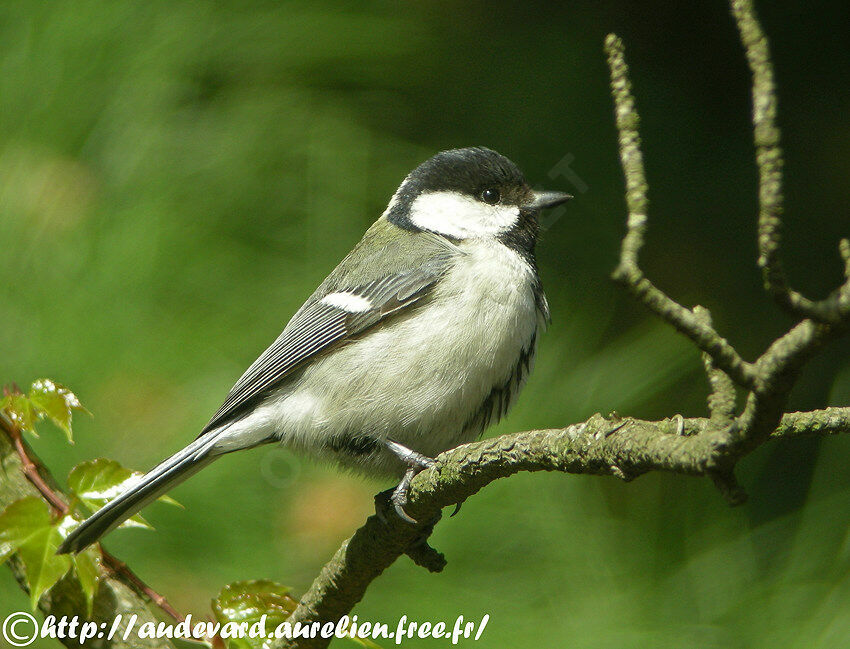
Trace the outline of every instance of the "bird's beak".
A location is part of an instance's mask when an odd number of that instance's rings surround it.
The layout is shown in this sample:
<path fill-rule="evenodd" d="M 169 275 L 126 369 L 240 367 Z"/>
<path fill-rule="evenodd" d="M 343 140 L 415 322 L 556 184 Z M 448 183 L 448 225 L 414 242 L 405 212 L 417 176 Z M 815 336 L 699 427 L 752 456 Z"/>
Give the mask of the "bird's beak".
<path fill-rule="evenodd" d="M 573 198 L 570 194 L 554 191 L 536 191 L 532 193 L 532 198 L 528 205 L 529 208 L 539 210 L 556 207 Z"/>

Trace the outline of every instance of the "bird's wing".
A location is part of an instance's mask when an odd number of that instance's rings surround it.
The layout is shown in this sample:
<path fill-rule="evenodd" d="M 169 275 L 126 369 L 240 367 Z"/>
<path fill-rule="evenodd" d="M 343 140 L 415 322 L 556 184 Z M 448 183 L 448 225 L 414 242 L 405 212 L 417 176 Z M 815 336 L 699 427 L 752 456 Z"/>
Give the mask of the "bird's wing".
<path fill-rule="evenodd" d="M 309 359 L 343 341 L 364 332 L 380 321 L 419 301 L 430 292 L 444 274 L 456 254 L 463 254 L 446 240 L 438 240 L 422 233 L 416 235 L 425 239 L 410 241 L 410 234 L 404 233 L 398 241 L 378 241 L 378 247 L 366 245 L 370 252 L 367 256 L 351 254 L 332 273 L 295 315 L 274 343 L 264 351 L 235 384 L 222 405 L 201 433 L 201 436 L 249 408 L 276 386 L 294 369 Z M 402 268 L 394 274 L 380 274 L 380 257 L 391 254 L 396 261 L 400 252 L 404 255 Z M 356 278 L 354 286 L 345 286 L 345 278 Z M 368 232 L 361 245 L 370 238 Z"/>

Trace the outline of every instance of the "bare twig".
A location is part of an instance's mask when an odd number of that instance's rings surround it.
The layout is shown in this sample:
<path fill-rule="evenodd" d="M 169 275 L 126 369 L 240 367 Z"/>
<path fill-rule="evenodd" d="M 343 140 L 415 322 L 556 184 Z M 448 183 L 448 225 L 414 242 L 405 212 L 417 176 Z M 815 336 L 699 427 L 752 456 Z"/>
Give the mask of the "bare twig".
<path fill-rule="evenodd" d="M 703 362 L 711 390 L 708 399 L 708 405 L 711 418 L 718 426 L 729 425 L 735 417 L 736 397 L 735 385 L 726 373 L 716 368 L 710 355 L 703 353 Z M 693 311 L 694 315 L 701 320 L 708 326 L 712 326 L 712 319 L 709 311 L 702 306 L 694 306 Z"/>
<path fill-rule="evenodd" d="M 765 287 L 779 304 L 791 313 L 824 323 L 837 324 L 847 320 L 850 314 L 850 246 L 844 239 L 838 246 L 845 267 L 845 283 L 824 300 L 814 301 L 789 287 L 780 259 L 783 208 L 782 177 L 783 158 L 780 143 L 780 130 L 776 124 L 777 106 L 773 69 L 767 40 L 755 15 L 752 0 L 732 0 L 731 6 L 752 75 L 753 122 L 757 164 L 759 172 L 759 255 L 758 262 L 762 270 Z"/>
<path fill-rule="evenodd" d="M 733 347 L 710 325 L 705 323 L 692 312 L 676 302 L 655 286 L 644 274 L 638 264 L 639 252 L 643 245 L 647 222 L 647 187 L 638 132 L 639 117 L 634 105 L 622 41 L 615 35 L 611 34 L 606 38 L 605 45 L 611 77 L 611 86 L 620 145 L 620 158 L 626 182 L 626 197 L 628 213 L 627 232 L 622 243 L 620 262 L 612 277 L 625 286 L 640 301 L 657 315 L 688 337 L 704 352 L 710 356 L 715 366 L 723 371 L 742 387 L 753 388 L 758 380 L 752 365 L 744 361 Z"/>
<path fill-rule="evenodd" d="M 40 467 L 31 459 L 23 441 L 21 431 L 4 413 L 0 412 L 0 426 L 9 436 L 20 461 L 23 472 L 26 477 L 56 512 L 63 515 L 68 512 L 68 506 L 62 498 L 48 485 L 39 472 Z"/>
<path fill-rule="evenodd" d="M 185 619 L 167 600 L 164 596 L 160 594 L 148 585 L 131 570 L 125 563 L 121 561 L 101 546 L 100 549 L 104 564 L 111 570 L 113 574 L 131 584 L 133 588 L 151 601 L 177 622 L 181 622 Z"/>
<path fill-rule="evenodd" d="M 800 369 L 824 344 L 846 330 L 850 314 L 842 311 L 845 300 L 843 293 L 818 303 L 807 301 L 787 287 L 778 258 L 782 223 L 781 167 L 782 161 L 778 130 L 775 125 L 776 99 L 766 41 L 756 20 L 750 0 L 732 0 L 731 5 L 753 73 L 754 130 L 760 179 L 759 250 L 767 289 L 797 313 L 809 316 L 772 344 L 754 364 L 743 361 L 734 347 L 717 334 L 706 311 L 697 308 L 690 312 L 658 289 L 645 277 L 637 262 L 647 225 L 647 189 L 637 128 L 639 120 L 634 104 L 622 43 L 616 35 L 609 35 L 606 44 L 620 145 L 621 163 L 625 177 L 628 214 L 627 232 L 623 240 L 620 263 L 614 275 L 641 302 L 697 344 L 707 356 L 706 363 L 712 388 L 710 406 L 716 426 L 711 435 L 716 445 L 723 450 L 721 473 L 730 475 L 738 459 L 758 446 L 777 425 Z M 749 391 L 747 405 L 739 417 L 732 422 L 734 411 L 734 390 L 723 375 Z M 850 244 L 842 242 L 840 249 L 846 266 L 850 266 Z M 727 494 L 736 490 L 722 489 Z"/>

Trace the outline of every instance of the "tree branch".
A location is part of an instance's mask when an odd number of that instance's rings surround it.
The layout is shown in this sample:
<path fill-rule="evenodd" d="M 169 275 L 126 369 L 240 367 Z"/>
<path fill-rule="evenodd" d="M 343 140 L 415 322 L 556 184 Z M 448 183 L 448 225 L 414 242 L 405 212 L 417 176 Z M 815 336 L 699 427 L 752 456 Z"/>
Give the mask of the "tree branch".
<path fill-rule="evenodd" d="M 756 384 L 757 376 L 752 365 L 744 361 L 733 347 L 706 321 L 676 302 L 655 286 L 644 274 L 638 265 L 639 253 L 643 245 L 648 222 L 647 213 L 648 205 L 646 180 L 638 130 L 639 117 L 634 104 L 622 41 L 613 33 L 606 38 L 605 45 L 611 77 L 611 89 L 615 104 L 616 125 L 619 132 L 620 156 L 626 183 L 626 199 L 628 212 L 627 231 L 622 243 L 620 261 L 611 278 L 622 284 L 640 301 L 662 319 L 692 340 L 701 350 L 710 356 L 714 365 L 723 371 L 742 387 L 751 388 Z"/>
<path fill-rule="evenodd" d="M 736 396 L 735 385 L 726 373 L 716 367 L 713 360 L 709 354 L 703 352 L 703 362 L 711 390 L 708 400 L 708 406 L 712 421 L 719 425 L 729 425 L 734 418 L 736 409 Z M 711 316 L 708 310 L 700 306 L 694 306 L 693 311 L 695 316 L 703 321 L 706 326 L 712 326 Z"/>
<path fill-rule="evenodd" d="M 412 483 L 407 511 L 418 520 L 434 519 L 443 508 L 465 500 L 495 480 L 523 471 L 557 471 L 577 474 L 610 475 L 632 479 L 653 470 L 714 478 L 720 450 L 706 433 L 712 429 L 712 421 L 706 418 L 673 418 L 655 422 L 636 419 L 607 419 L 597 414 L 585 422 L 564 428 L 531 431 L 507 435 L 461 446 L 439 455 L 436 466 L 419 474 Z M 288 622 L 336 621 L 360 601 L 371 582 L 431 531 L 406 524 L 388 510 L 384 499 L 378 497 L 374 515 L 344 543 L 304 595 Z M 805 436 L 850 433 L 850 411 L 850 407 L 784 415 L 771 437 L 776 439 Z M 300 649 L 327 647 L 328 639 L 300 639 L 291 645 Z M 734 494 L 734 485 L 722 484 Z M 291 646 L 281 642 L 276 647 Z"/>

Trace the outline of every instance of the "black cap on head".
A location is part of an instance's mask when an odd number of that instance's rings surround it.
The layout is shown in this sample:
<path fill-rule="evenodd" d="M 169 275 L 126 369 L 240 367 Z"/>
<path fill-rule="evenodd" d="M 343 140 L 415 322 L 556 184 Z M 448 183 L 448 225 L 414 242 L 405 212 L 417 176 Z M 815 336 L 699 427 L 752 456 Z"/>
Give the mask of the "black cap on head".
<path fill-rule="evenodd" d="M 519 168 L 509 159 L 493 150 L 483 147 L 467 147 L 440 152 L 419 165 L 406 178 L 396 193 L 387 215 L 388 219 L 401 227 L 409 229 L 413 227 L 407 216 L 411 203 L 422 193 L 449 191 L 487 202 L 494 200 L 510 205 L 532 205 L 533 193 Z"/>
<path fill-rule="evenodd" d="M 523 174 L 513 162 L 504 156 L 490 149 L 482 147 L 470 147 L 440 152 L 418 166 L 408 177 L 405 182 L 416 193 L 423 191 L 453 191 L 474 196 L 488 186 L 528 188 Z"/>
<path fill-rule="evenodd" d="M 532 252 L 537 233 L 537 217 L 540 210 L 560 204 L 570 196 L 557 192 L 535 192 L 529 186 L 519 168 L 505 156 L 485 147 L 469 147 L 440 152 L 421 164 L 408 175 L 394 196 L 386 213 L 386 218 L 399 227 L 410 230 L 430 230 L 451 238 L 461 239 L 476 233 L 497 236 L 502 239 L 510 239 L 511 245 Z M 457 195 L 459 199 L 470 199 L 481 204 L 482 212 L 470 210 L 470 204 L 462 201 L 454 204 L 443 199 L 442 194 Z M 417 200 L 433 193 L 434 199 L 423 203 Z"/>

